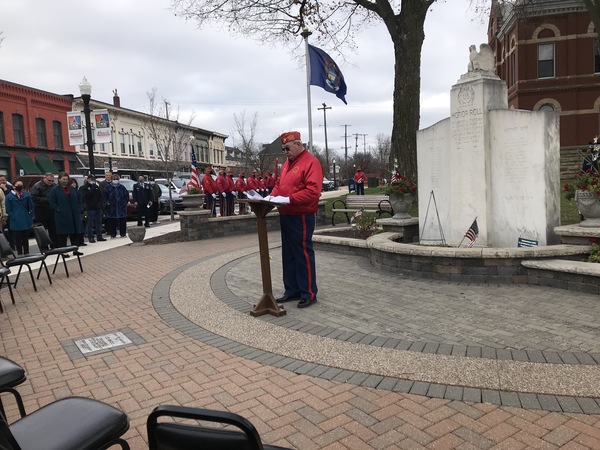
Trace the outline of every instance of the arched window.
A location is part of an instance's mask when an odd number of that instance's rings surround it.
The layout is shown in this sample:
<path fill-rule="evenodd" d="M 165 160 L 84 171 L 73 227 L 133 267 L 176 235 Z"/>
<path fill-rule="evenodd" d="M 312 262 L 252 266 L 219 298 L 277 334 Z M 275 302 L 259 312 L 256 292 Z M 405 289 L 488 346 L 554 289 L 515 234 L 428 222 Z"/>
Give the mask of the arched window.
<path fill-rule="evenodd" d="M 553 105 L 546 103 L 547 104 L 543 104 L 539 109 L 539 111 L 555 111 L 555 109 Z"/>

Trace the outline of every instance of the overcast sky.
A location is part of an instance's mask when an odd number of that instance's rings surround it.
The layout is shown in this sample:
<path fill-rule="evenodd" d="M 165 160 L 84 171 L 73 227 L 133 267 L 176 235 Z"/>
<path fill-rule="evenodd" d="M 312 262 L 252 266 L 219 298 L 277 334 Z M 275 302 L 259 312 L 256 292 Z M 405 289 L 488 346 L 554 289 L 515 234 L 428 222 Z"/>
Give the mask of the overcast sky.
<path fill-rule="evenodd" d="M 167 99 L 173 108 L 180 107 L 180 122 L 187 122 L 193 110 L 195 126 L 230 135 L 225 144 L 234 147 L 236 140 L 233 115 L 245 112 L 247 119 L 258 113 L 257 141 L 269 143 L 283 131 L 299 130 L 304 140 L 308 139 L 306 83 L 305 70 L 292 56 L 290 48 L 265 46 L 249 39 L 233 38 L 225 31 L 197 30 L 194 24 L 174 16 L 167 0 L 108 0 L 102 1 L 60 0 L 1 0 L 0 5 L 0 28 L 5 38 L 0 48 L 0 78 L 55 93 L 80 95 L 78 86 L 84 74 L 92 85 L 92 98 L 112 104 L 112 89 L 118 89 L 122 107 L 148 112 L 147 92 L 156 87 L 159 98 Z M 344 124 L 348 124 L 348 145 L 354 150 L 356 133 L 361 134 L 358 148 L 375 146 L 377 134 L 391 135 L 394 58 L 391 41 L 382 24 L 368 29 L 357 37 L 357 52 L 346 54 L 346 62 L 335 57 L 348 85 L 347 106 L 334 95 L 315 86 L 311 87 L 314 144 L 324 148 L 323 111 L 316 110 L 323 102 L 332 107 L 327 113 L 328 148 L 340 156 L 344 153 Z M 421 129 L 449 116 L 449 89 L 467 69 L 469 45 L 486 42 L 486 24 L 481 24 L 469 6 L 469 0 L 450 0 L 434 4 L 426 22 L 422 61 L 421 105 Z"/>

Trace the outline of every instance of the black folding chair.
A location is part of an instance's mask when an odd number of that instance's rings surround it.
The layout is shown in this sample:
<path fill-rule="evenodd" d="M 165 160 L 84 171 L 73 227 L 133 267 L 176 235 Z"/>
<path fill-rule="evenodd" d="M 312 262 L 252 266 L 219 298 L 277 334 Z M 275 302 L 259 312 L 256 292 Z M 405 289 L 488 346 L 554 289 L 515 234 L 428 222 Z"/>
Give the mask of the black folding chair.
<path fill-rule="evenodd" d="M 40 262 L 41 264 L 37 277 L 38 279 L 42 268 L 44 268 L 48 278 L 49 283 L 53 284 L 47 267 L 45 263 L 46 256 L 43 254 L 36 254 L 25 256 L 17 257 L 11 247 L 6 237 L 2 234 L 0 234 L 0 256 L 8 259 L 2 263 L 2 266 L 10 269 L 12 267 L 19 267 L 19 269 L 13 285 L 16 286 L 20 276 L 23 266 L 27 266 L 34 289 L 37 292 L 37 288 L 30 264 Z"/>
<path fill-rule="evenodd" d="M 14 388 L 26 381 L 26 377 L 24 369 L 17 363 L 7 358 L 0 357 L 0 394 L 4 393 L 8 393 L 12 394 L 16 402 L 21 418 L 26 415 L 22 397 Z M 4 418 L 4 419 L 8 424 L 8 421 L 1 398 L 0 396 L 0 419 Z"/>
<path fill-rule="evenodd" d="M 149 445 L 149 450 L 176 450 L 199 449 L 224 450 L 290 450 L 283 447 L 262 444 L 258 431 L 248 420 L 239 415 L 229 412 L 169 405 L 157 406 L 147 418 L 147 429 Z M 200 425 L 197 421 L 203 421 L 231 425 L 238 428 L 233 430 Z M 168 421 L 158 421 L 160 417 L 191 419 L 193 424 Z"/>
<path fill-rule="evenodd" d="M 83 268 L 78 250 L 79 247 L 75 245 L 52 248 L 52 242 L 46 229 L 42 226 L 34 226 L 33 229 L 34 236 L 40 252 L 46 256 L 56 255 L 56 259 L 52 273 L 54 275 L 59 264 L 59 259 L 62 259 L 67 277 L 69 277 L 69 273 L 66 260 L 68 252 L 73 252 L 77 258 L 81 272 L 83 272 Z M 40 274 L 38 271 L 38 279 Z"/>
<path fill-rule="evenodd" d="M 4 419 L 0 418 L 0 449 L 15 450 L 41 449 L 48 450 L 103 450 L 117 444 L 124 450 L 130 450 L 129 446 L 125 440 L 121 438 L 129 428 L 129 421 L 127 415 L 118 409 L 106 403 L 92 399 L 80 397 L 68 397 L 53 402 L 31 413 L 9 425 Z"/>
<path fill-rule="evenodd" d="M 11 284 L 9 279 L 8 278 L 11 272 L 9 268 L 1 266 L 0 267 L 0 291 L 5 280 L 6 281 L 9 291 L 13 306 L 15 303 L 14 295 L 13 293 Z M 0 298 L 0 313 L 4 313 L 2 302 Z"/>

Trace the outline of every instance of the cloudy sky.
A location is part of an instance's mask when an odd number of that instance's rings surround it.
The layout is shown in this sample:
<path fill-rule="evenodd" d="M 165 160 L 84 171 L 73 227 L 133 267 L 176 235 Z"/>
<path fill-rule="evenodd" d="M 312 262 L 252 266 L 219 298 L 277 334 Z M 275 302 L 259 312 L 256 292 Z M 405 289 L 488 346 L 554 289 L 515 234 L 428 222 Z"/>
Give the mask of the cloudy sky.
<path fill-rule="evenodd" d="M 250 118 L 258 112 L 257 141 L 270 142 L 284 131 L 297 130 L 308 138 L 306 83 L 304 68 L 292 56 L 290 48 L 266 46 L 249 39 L 231 37 L 224 31 L 215 29 L 197 30 L 194 24 L 174 16 L 167 0 L 107 0 L 100 2 L 73 0 L 2 0 L 0 4 L 0 30 L 5 38 L 0 48 L 0 78 L 55 93 L 79 95 L 78 85 L 84 75 L 93 86 L 92 98 L 112 103 L 112 91 L 117 88 L 123 107 L 148 112 L 148 92 L 156 87 L 158 95 L 180 109 L 180 121 L 187 122 L 193 111 L 193 125 L 230 135 L 225 145 L 236 145 L 234 114 Z M 378 133 L 390 136 L 392 125 L 393 59 L 392 44 L 385 28 L 381 25 L 368 29 L 357 37 L 357 51 L 346 55 L 346 62 L 336 58 L 348 85 L 347 106 L 333 95 L 315 86 L 311 87 L 314 144 L 324 148 L 323 111 L 316 110 L 323 102 L 332 107 L 327 113 L 328 148 L 343 156 L 344 124 L 348 125 L 349 145 L 353 150 L 356 142 L 354 134 L 360 134 L 358 149 L 374 147 Z M 422 58 L 421 127 L 427 127 L 449 115 L 449 89 L 467 69 L 469 45 L 487 42 L 486 28 L 469 8 L 469 0 L 448 0 L 434 4 L 426 22 Z"/>

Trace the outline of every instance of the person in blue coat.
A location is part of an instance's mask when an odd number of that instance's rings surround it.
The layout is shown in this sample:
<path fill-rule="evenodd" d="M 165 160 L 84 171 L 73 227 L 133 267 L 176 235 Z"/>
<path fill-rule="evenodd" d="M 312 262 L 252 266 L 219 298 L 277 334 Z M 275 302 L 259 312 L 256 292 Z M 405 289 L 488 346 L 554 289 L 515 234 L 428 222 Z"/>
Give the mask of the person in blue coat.
<path fill-rule="evenodd" d="M 34 208 L 34 204 L 29 194 L 23 190 L 23 181 L 18 181 L 14 184 L 14 188 L 6 197 L 5 203 L 7 214 L 10 219 L 9 228 L 14 237 L 15 244 L 18 255 L 25 255 L 29 254 L 29 247 L 28 236 L 33 226 Z"/>
<path fill-rule="evenodd" d="M 70 176 L 64 171 L 59 174 L 59 184 L 52 189 L 49 194 L 50 207 L 54 210 L 55 225 L 57 238 L 57 247 L 63 247 L 67 245 L 67 237 L 69 237 L 71 245 L 79 246 L 79 235 L 83 234 L 83 225 L 81 220 L 82 204 L 77 189 L 72 188 L 69 182 Z M 83 254 L 77 251 L 73 254 Z"/>
<path fill-rule="evenodd" d="M 117 224 L 119 229 L 119 233 L 121 237 L 126 237 L 126 229 L 127 205 L 129 201 L 129 193 L 125 186 L 120 183 L 120 178 L 117 173 L 113 173 L 111 183 L 106 185 L 104 192 L 104 199 L 106 207 L 108 230 L 111 238 L 115 238 L 117 233 Z"/>

